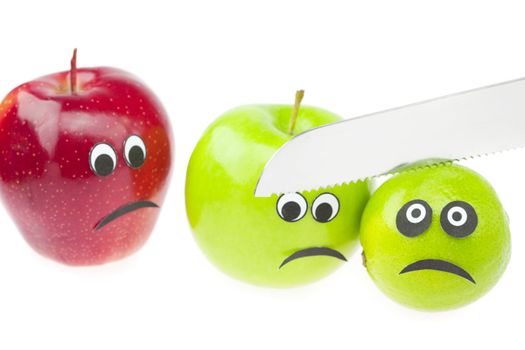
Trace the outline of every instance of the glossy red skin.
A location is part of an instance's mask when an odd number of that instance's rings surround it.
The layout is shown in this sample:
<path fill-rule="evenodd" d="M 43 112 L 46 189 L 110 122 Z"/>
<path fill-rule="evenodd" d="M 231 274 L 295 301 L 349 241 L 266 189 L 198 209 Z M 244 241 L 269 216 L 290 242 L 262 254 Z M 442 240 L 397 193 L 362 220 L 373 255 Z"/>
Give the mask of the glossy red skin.
<path fill-rule="evenodd" d="M 167 115 L 160 103 L 150 90 L 129 73 L 113 68 L 78 69 L 78 91 L 73 95 L 69 90 L 69 72 L 53 74 L 19 86 L 8 95 L 0 106 L 0 193 L 4 203 L 27 242 L 40 253 L 50 258 L 69 265 L 91 265 L 104 263 L 127 256 L 141 247 L 150 235 L 161 208 L 142 208 L 120 217 L 98 230 L 93 229 L 101 219 L 119 207 L 138 200 L 150 200 L 161 206 L 168 186 L 171 165 L 172 141 L 171 131 Z M 117 154 L 117 164 L 113 173 L 105 177 L 96 176 L 90 167 L 89 156 L 91 148 L 99 142 L 111 143 Z M 141 168 L 133 169 L 126 164 L 124 157 L 124 141 L 132 134 L 140 135 L 146 145 L 146 159 Z"/>

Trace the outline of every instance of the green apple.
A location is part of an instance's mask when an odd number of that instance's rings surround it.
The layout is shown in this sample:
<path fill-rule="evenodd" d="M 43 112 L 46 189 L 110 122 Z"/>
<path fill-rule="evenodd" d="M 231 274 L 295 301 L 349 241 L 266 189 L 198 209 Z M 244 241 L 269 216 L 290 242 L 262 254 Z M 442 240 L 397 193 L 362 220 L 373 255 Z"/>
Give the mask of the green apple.
<path fill-rule="evenodd" d="M 196 146 L 189 163 L 186 182 L 186 202 L 188 218 L 196 239 L 206 256 L 223 271 L 235 278 L 257 285 L 275 287 L 291 287 L 313 282 L 332 272 L 346 259 L 355 247 L 358 239 L 360 218 L 369 195 L 367 182 L 341 186 L 325 190 L 287 194 L 265 198 L 254 197 L 254 191 L 259 177 L 267 161 L 291 136 L 288 130 L 291 115 L 298 109 L 285 105 L 251 105 L 234 109 L 219 117 L 206 131 Z M 338 121 L 340 117 L 322 109 L 304 106 L 300 109 L 296 119 L 295 132 L 299 133 L 321 125 Z"/>
<path fill-rule="evenodd" d="M 389 179 L 373 194 L 364 211 L 361 226 L 361 241 L 365 265 L 370 275 L 379 288 L 394 300 L 414 308 L 430 310 L 441 310 L 462 306 L 479 298 L 495 285 L 506 268 L 511 249 L 508 218 L 495 192 L 488 182 L 475 172 L 462 166 L 449 164 L 405 171 Z"/>

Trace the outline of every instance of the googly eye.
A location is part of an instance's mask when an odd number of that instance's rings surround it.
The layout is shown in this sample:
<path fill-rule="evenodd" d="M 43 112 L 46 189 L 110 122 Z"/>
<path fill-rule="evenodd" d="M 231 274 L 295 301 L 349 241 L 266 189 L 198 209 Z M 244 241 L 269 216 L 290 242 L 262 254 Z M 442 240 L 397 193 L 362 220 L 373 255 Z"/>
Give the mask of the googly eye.
<path fill-rule="evenodd" d="M 446 233 L 454 237 L 461 238 L 468 236 L 474 232 L 478 223 L 478 218 L 475 210 L 469 203 L 462 201 L 453 201 L 446 205 L 441 212 L 440 222 L 443 229 Z"/>
<path fill-rule="evenodd" d="M 100 176 L 107 176 L 111 174 L 115 169 L 117 160 L 116 153 L 112 146 L 106 143 L 98 143 L 92 148 L 90 152 L 89 159 L 90 166 L 95 175 Z"/>
<path fill-rule="evenodd" d="M 339 211 L 339 201 L 336 196 L 330 193 L 323 193 L 318 196 L 314 201 L 312 205 L 312 215 L 316 221 L 323 223 L 329 222 L 335 218 Z"/>
<path fill-rule="evenodd" d="M 396 225 L 399 232 L 408 237 L 414 237 L 419 235 L 426 231 L 430 226 L 432 219 L 432 210 L 428 203 L 422 200 L 412 200 L 407 203 L 398 211 L 396 219 Z"/>
<path fill-rule="evenodd" d="M 295 222 L 303 218 L 307 212 L 308 206 L 306 199 L 302 195 L 298 193 L 288 193 L 280 196 L 277 202 L 277 211 L 280 217 L 284 220 L 290 222 Z"/>
<path fill-rule="evenodd" d="M 132 135 L 127 138 L 124 144 L 124 157 L 128 165 L 132 168 L 137 168 L 141 167 L 144 163 L 146 158 L 146 147 L 143 141 L 140 137 L 136 135 Z"/>

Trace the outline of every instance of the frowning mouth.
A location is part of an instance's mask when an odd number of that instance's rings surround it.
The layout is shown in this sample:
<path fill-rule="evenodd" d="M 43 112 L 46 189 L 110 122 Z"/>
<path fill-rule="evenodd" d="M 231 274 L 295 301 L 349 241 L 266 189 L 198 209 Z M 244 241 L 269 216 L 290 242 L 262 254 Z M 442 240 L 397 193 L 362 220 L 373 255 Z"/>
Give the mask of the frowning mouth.
<path fill-rule="evenodd" d="M 477 284 L 473 278 L 469 273 L 459 266 L 447 261 L 436 259 L 426 259 L 417 261 L 405 267 L 399 274 L 409 273 L 410 272 L 422 270 L 433 270 L 445 272 L 457 275 L 464 278 L 468 280 L 474 284 Z"/>
<path fill-rule="evenodd" d="M 314 256 L 328 256 L 336 258 L 344 261 L 348 261 L 347 260 L 344 255 L 336 250 L 326 247 L 313 247 L 304 249 L 295 252 L 289 256 L 280 264 L 279 269 L 280 269 L 285 265 L 290 262 L 297 259 Z"/>
<path fill-rule="evenodd" d="M 106 225 L 120 217 L 134 211 L 142 208 L 146 208 L 151 207 L 156 208 L 160 207 L 155 203 L 151 201 L 143 200 L 141 201 L 132 202 L 118 208 L 103 218 L 95 225 L 94 229 L 95 231 L 99 230 Z"/>

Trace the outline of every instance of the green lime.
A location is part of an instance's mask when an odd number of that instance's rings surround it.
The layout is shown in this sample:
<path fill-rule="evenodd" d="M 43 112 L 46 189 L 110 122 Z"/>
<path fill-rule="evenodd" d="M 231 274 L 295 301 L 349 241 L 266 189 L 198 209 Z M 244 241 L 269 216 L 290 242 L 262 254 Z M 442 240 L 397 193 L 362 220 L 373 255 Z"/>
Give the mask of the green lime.
<path fill-rule="evenodd" d="M 378 287 L 391 298 L 403 304 L 419 309 L 440 310 L 462 306 L 479 298 L 495 285 L 505 270 L 509 260 L 511 248 L 508 218 L 494 190 L 488 182 L 474 171 L 458 165 L 448 164 L 405 171 L 389 179 L 373 194 L 363 214 L 361 226 L 361 240 L 366 268 Z"/>

